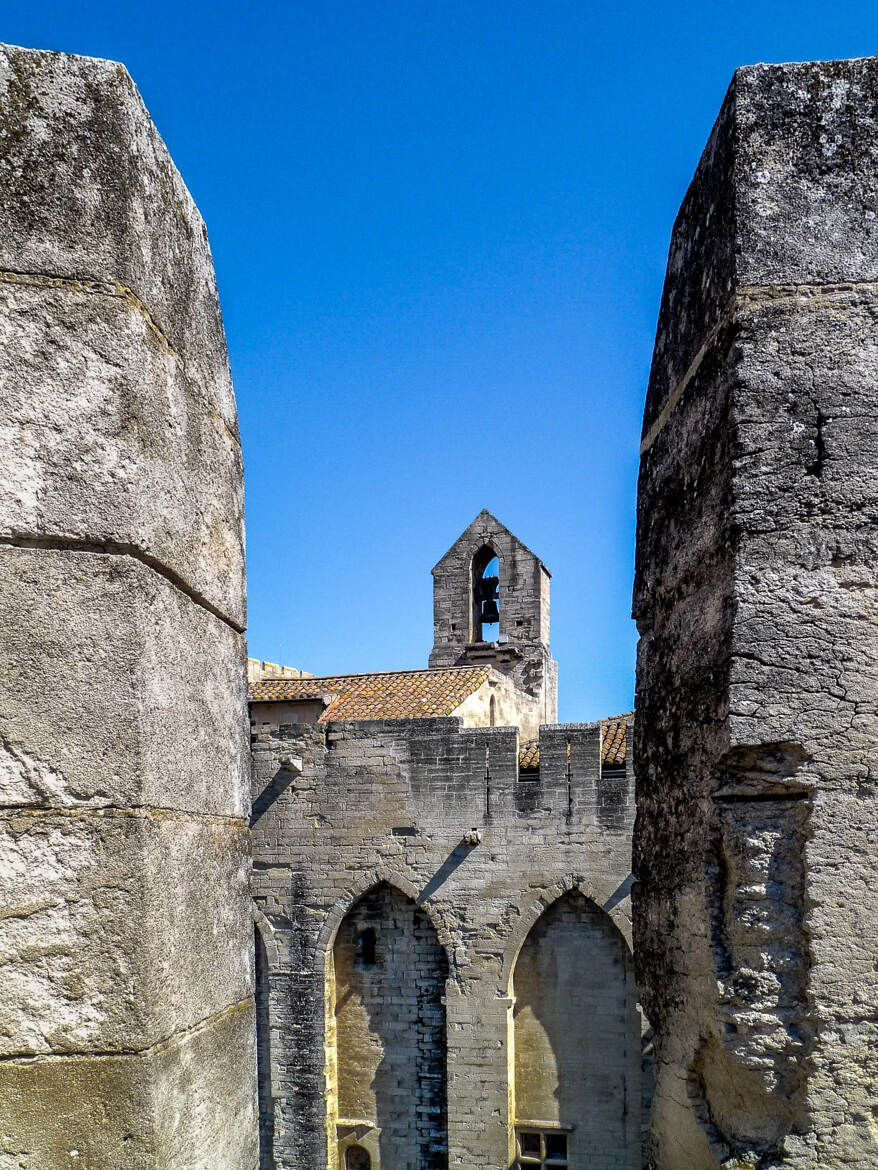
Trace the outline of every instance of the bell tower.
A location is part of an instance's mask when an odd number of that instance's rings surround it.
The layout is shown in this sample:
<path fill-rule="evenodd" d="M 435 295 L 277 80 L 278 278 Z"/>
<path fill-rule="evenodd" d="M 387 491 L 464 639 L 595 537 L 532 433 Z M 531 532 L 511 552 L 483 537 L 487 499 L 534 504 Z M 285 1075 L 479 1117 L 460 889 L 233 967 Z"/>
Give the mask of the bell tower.
<path fill-rule="evenodd" d="M 550 573 L 543 563 L 488 511 L 483 509 L 432 570 L 434 581 L 434 646 L 428 663 L 432 667 L 486 664 L 507 675 L 518 689 L 543 702 L 543 722 L 557 722 L 557 664 L 551 657 L 549 642 L 550 600 Z"/>

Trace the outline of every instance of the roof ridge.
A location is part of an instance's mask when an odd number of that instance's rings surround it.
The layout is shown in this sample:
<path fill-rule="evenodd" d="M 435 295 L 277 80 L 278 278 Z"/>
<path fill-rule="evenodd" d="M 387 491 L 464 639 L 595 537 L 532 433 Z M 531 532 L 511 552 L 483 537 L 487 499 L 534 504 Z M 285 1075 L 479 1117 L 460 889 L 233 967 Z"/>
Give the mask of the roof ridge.
<path fill-rule="evenodd" d="M 490 670 L 491 666 L 486 664 L 477 666 L 465 665 L 405 669 L 386 671 L 356 671 L 325 675 L 315 675 L 300 678 L 279 676 L 265 676 L 250 685 L 259 685 L 269 682 L 294 682 L 313 683 L 337 679 L 345 679 L 365 677 L 400 675 L 435 674 L 455 672 L 470 672 Z"/>

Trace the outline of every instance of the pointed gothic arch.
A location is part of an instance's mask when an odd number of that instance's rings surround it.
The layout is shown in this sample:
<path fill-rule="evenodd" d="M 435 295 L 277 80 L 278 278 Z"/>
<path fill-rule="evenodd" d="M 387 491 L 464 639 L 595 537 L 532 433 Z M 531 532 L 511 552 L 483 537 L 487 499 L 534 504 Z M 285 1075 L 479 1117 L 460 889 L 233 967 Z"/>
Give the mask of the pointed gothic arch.
<path fill-rule="evenodd" d="M 445 952 L 449 967 L 449 977 L 454 977 L 453 965 L 454 941 L 451 927 L 430 901 L 423 899 L 423 891 L 411 881 L 409 877 L 394 867 L 382 865 L 377 868 L 355 872 L 343 895 L 329 911 L 319 935 L 317 945 L 322 954 L 331 952 L 340 924 L 350 910 L 361 897 L 379 884 L 387 884 L 397 889 L 417 904 L 426 914 Z"/>
<path fill-rule="evenodd" d="M 500 603 L 501 564 L 499 552 L 490 544 L 484 544 L 472 557 L 470 589 L 471 599 L 471 642 L 496 641 L 502 630 L 502 617 Z"/>
<path fill-rule="evenodd" d="M 517 951 L 511 971 L 514 1117 L 518 1166 L 554 1165 L 572 1170 L 609 1170 L 621 1155 L 632 1170 L 640 1164 L 640 1025 L 631 953 L 626 941 L 610 916 L 572 884 L 540 912 Z"/>
<path fill-rule="evenodd" d="M 424 1170 L 443 1170 L 447 1166 L 445 989 L 449 971 L 446 952 L 425 909 L 409 894 L 384 879 L 370 885 L 350 904 L 333 933 L 327 960 L 329 1065 L 333 1082 L 330 1094 L 330 1144 L 335 1146 L 335 1164 L 345 1167 L 350 1149 L 361 1147 L 369 1153 L 373 1170 L 413 1164 Z"/>

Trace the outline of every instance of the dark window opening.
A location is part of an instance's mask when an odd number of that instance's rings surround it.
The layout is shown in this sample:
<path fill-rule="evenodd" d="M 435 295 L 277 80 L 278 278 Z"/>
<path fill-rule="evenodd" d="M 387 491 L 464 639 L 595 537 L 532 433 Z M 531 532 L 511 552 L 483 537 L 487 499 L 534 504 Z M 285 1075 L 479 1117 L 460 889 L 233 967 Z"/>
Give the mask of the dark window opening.
<path fill-rule="evenodd" d="M 541 806 L 543 796 L 539 768 L 518 769 L 518 782 L 515 787 L 515 804 L 517 813 L 527 815 L 535 812 Z"/>
<path fill-rule="evenodd" d="M 494 549 L 485 545 L 474 557 L 472 567 L 473 642 L 498 641 L 500 634 L 499 582 L 500 578 L 499 559 Z"/>
<path fill-rule="evenodd" d="M 345 1170 L 371 1170 L 371 1158 L 367 1150 L 360 1146 L 348 1146 L 345 1152 Z"/>
<path fill-rule="evenodd" d="M 358 967 L 365 968 L 374 967 L 376 960 L 376 931 L 372 928 L 365 928 L 356 938 L 356 962 Z"/>
<path fill-rule="evenodd" d="M 562 1170 L 568 1166 L 568 1134 L 564 1132 L 520 1128 L 516 1127 L 517 1159 L 514 1170 L 524 1170 L 528 1168 L 544 1170 Z"/>

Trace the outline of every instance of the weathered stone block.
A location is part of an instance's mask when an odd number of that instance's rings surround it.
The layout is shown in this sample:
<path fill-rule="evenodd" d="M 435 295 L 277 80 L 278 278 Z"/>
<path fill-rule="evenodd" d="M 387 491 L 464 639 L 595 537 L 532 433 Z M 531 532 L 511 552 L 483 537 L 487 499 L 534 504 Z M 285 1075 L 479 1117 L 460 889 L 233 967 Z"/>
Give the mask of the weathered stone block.
<path fill-rule="evenodd" d="M 644 418 L 646 433 L 726 312 L 732 294 L 760 286 L 878 280 L 878 104 L 875 99 L 878 58 L 846 61 L 760 65 L 737 70 L 674 226 Z M 698 263 L 692 264 L 693 249 L 697 249 Z"/>
<path fill-rule="evenodd" d="M 653 1158 L 658 1170 L 749 1164 L 810 1168 L 876 1164 L 871 1036 L 875 1032 L 877 903 L 871 888 L 875 832 L 871 764 L 878 727 L 875 600 L 878 353 L 878 240 L 871 206 L 878 190 L 878 60 L 748 68 L 738 72 L 675 226 L 645 416 L 639 496 L 635 611 L 640 631 L 636 736 L 638 819 L 635 837 L 635 949 L 645 1006 L 655 1028 L 658 1077 L 653 1120 Z"/>
<path fill-rule="evenodd" d="M 0 547 L 0 618 L 5 632 L 0 651 L 5 686 L 0 696 L 0 804 L 152 806 L 237 817 L 247 815 L 243 638 L 160 576 L 133 558 L 81 552 Z"/>
<path fill-rule="evenodd" d="M 257 1074 L 253 1007 L 250 1001 L 213 1018 L 206 1025 L 184 1034 L 149 1054 L 153 1073 L 152 1102 L 155 1113 L 155 1166 L 170 1170 L 252 1170 L 258 1163 L 255 1087 Z"/>
<path fill-rule="evenodd" d="M 9 903 L 0 921 L 5 987 L 0 1014 L 0 1166 L 18 1169 L 254 1170 L 256 1139 L 245 739 L 242 735 L 244 587 L 241 458 L 224 338 L 204 226 L 124 68 L 112 63 L 0 46 L 0 434 L 9 453 L 0 476 L 0 653 L 6 684 L 0 700 L 0 864 Z"/>
<path fill-rule="evenodd" d="M 205 225 L 126 69 L 117 62 L 3 45 L 0 49 L 0 106 L 3 112 L 3 197 L 0 201 L 0 269 L 76 280 L 114 281 L 133 291 L 199 384 L 206 399 L 235 431 L 235 407 L 214 274 Z"/>
<path fill-rule="evenodd" d="M 143 1058 L 133 1055 L 0 1061 L 0 1166 L 5 1170 L 39 1170 L 85 1166 L 92 1170 L 152 1170 L 156 1167 L 148 1066 Z"/>
<path fill-rule="evenodd" d="M 199 383 L 194 380 L 138 311 L 117 294 L 5 282 L 0 272 L 0 343 L 5 357 L 0 375 L 0 438 L 7 453 L 0 478 L 0 537 L 15 540 L 50 538 L 100 546 L 111 544 L 155 563 L 238 626 L 243 624 L 243 511 L 240 443 Z"/>
<path fill-rule="evenodd" d="M 6 893 L 0 919 L 0 945 L 4 974 L 4 993 L 0 1010 L 0 1055 L 5 1057 L 35 1054 L 142 1050 L 204 1020 L 253 994 L 249 944 L 252 934 L 247 894 L 249 874 L 248 844 L 245 826 L 234 828 L 220 818 L 197 820 L 174 814 L 135 815 L 115 810 L 71 812 L 14 812 L 0 818 L 0 861 Z"/>
<path fill-rule="evenodd" d="M 5 1170 L 38 1170 L 85 1167 L 89 1170 L 192 1170 L 253 1170 L 257 1161 L 255 1120 L 250 1085 L 255 1077 L 252 1008 L 244 1007 L 221 1014 L 200 1027 L 144 1053 L 0 1061 L 0 1166 Z"/>

